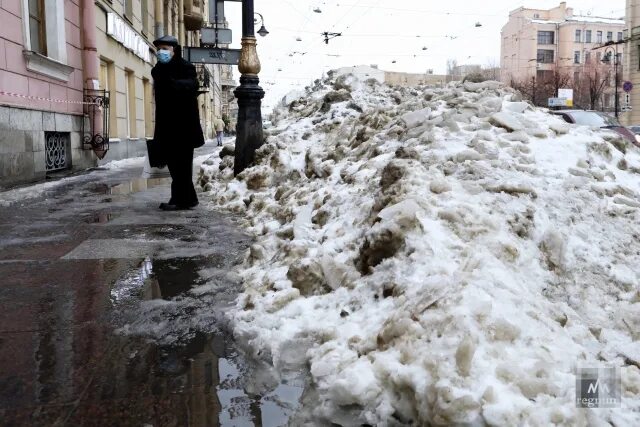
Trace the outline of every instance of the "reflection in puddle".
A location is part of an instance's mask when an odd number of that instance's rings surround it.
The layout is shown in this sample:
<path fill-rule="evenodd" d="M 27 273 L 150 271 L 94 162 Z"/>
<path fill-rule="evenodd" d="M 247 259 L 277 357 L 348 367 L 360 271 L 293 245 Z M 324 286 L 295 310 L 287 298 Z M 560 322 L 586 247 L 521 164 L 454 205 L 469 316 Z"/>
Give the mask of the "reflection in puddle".
<path fill-rule="evenodd" d="M 171 300 L 179 296 L 185 295 L 191 288 L 205 284 L 206 280 L 199 272 L 213 267 L 218 268 L 222 266 L 220 257 L 215 256 L 188 258 L 154 259 L 147 257 L 140 263 L 138 268 L 130 270 L 119 279 L 111 288 L 112 301 L 116 303 L 129 299 L 153 300 L 158 299 Z"/>
<path fill-rule="evenodd" d="M 82 219 L 84 223 L 91 224 L 105 224 L 111 221 L 119 216 L 108 212 L 97 212 Z"/>
<path fill-rule="evenodd" d="M 304 388 L 303 380 L 288 382 L 274 383 L 271 390 L 255 396 L 245 391 L 255 389 L 255 385 L 246 386 L 260 376 L 257 366 L 247 362 L 236 348 L 230 333 L 222 331 L 214 333 L 192 332 L 192 338 L 181 345 L 159 346 L 148 344 L 156 349 L 149 354 L 157 355 L 150 360 L 146 358 L 152 376 L 162 378 L 163 387 L 174 396 L 175 402 L 181 402 L 184 411 L 181 425 L 196 426 L 285 426 L 298 407 Z M 137 300 L 170 300 L 176 302 L 192 288 L 207 283 L 206 274 L 201 274 L 201 270 L 211 269 L 216 262 L 216 258 L 177 258 L 164 260 L 147 257 L 137 267 L 118 281 L 111 291 L 112 301 L 116 303 Z M 129 360 L 127 370 L 137 370 L 141 361 L 134 357 Z M 157 382 L 152 377 L 146 381 Z"/>
<path fill-rule="evenodd" d="M 123 195 L 141 192 L 154 187 L 169 185 L 171 182 L 171 178 L 148 178 L 150 179 L 138 178 L 125 183 L 119 184 L 109 188 L 107 194 L 116 195 Z"/>

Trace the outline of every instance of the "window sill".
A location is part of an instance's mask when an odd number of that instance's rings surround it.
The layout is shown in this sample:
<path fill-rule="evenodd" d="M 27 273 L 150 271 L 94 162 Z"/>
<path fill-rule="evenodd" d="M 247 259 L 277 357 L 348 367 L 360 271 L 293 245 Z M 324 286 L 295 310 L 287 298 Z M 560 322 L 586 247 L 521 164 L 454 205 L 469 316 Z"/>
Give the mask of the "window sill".
<path fill-rule="evenodd" d="M 66 82 L 68 82 L 71 74 L 74 70 L 74 68 L 33 51 L 26 51 L 22 51 L 26 61 L 26 68 L 31 71 L 45 75 L 52 78 Z"/>

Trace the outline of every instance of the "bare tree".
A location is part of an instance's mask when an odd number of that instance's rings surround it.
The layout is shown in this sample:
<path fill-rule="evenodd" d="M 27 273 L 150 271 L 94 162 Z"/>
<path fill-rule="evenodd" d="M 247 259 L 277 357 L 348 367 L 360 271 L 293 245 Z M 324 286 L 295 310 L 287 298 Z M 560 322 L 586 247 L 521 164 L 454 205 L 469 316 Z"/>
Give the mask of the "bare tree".
<path fill-rule="evenodd" d="M 482 68 L 481 72 L 485 79 L 486 80 L 491 80 L 500 81 L 500 67 L 498 62 L 494 60 L 489 60 Z"/>
<path fill-rule="evenodd" d="M 589 62 L 583 69 L 575 83 L 574 93 L 574 97 L 576 101 L 576 105 L 588 109 L 594 110 L 601 107 L 603 94 L 607 86 L 610 79 L 609 69 L 602 64 L 595 62 Z"/>
<path fill-rule="evenodd" d="M 531 101 L 534 105 L 547 107 L 548 103 L 548 98 L 556 97 L 559 89 L 573 87 L 572 77 L 569 73 L 565 72 L 558 68 L 543 71 L 523 80 L 511 80 L 510 86 L 521 92 L 525 100 Z"/>

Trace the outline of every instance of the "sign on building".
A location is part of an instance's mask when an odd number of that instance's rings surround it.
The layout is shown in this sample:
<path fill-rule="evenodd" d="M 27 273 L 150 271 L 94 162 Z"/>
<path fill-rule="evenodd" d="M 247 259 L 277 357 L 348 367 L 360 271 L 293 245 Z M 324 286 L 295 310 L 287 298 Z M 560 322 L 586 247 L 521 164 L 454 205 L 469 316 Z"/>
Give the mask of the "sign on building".
<path fill-rule="evenodd" d="M 194 63 L 219 64 L 234 65 L 238 65 L 240 57 L 240 49 L 203 48 L 197 47 L 185 47 L 184 52 L 184 58 L 188 61 Z"/>
<path fill-rule="evenodd" d="M 218 45 L 219 44 L 232 44 L 232 30 L 228 29 L 220 28 L 202 28 L 200 31 L 201 38 L 201 42 L 204 44 Z"/>
<path fill-rule="evenodd" d="M 121 18 L 116 13 L 109 12 L 107 15 L 107 34 L 116 40 L 130 50 L 137 56 L 147 62 L 150 62 L 149 46 L 145 40 Z"/>
<path fill-rule="evenodd" d="M 566 101 L 564 106 L 568 107 L 572 107 L 573 105 L 573 89 L 558 89 L 558 98 L 564 98 Z"/>
<path fill-rule="evenodd" d="M 572 102 L 570 106 L 569 104 L 569 100 L 565 98 L 556 97 L 558 98 L 548 98 L 548 106 L 551 107 L 565 107 L 572 106 Z"/>

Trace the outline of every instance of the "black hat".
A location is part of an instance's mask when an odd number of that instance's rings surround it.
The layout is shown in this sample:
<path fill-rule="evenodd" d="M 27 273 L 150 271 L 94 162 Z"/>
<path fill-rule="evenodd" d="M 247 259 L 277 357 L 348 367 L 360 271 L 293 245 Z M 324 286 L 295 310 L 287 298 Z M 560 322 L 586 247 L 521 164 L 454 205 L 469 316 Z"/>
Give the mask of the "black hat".
<path fill-rule="evenodd" d="M 170 35 L 166 35 L 164 36 L 159 38 L 153 41 L 154 46 L 163 45 L 170 45 L 175 47 L 179 46 L 178 39 L 175 37 Z"/>

